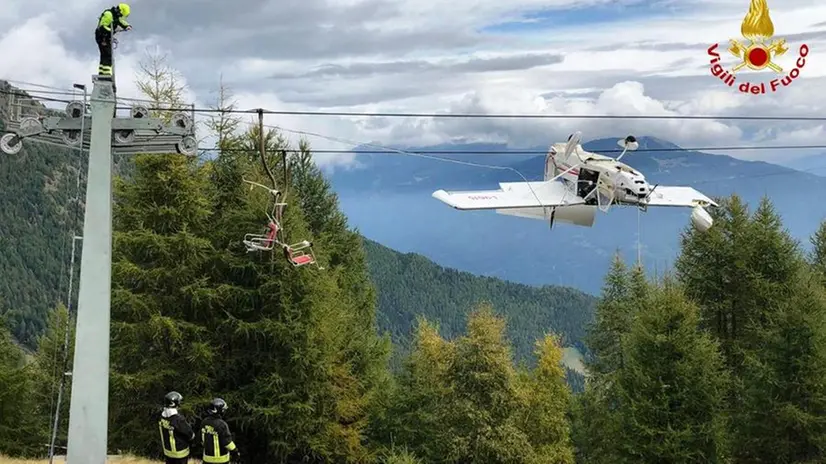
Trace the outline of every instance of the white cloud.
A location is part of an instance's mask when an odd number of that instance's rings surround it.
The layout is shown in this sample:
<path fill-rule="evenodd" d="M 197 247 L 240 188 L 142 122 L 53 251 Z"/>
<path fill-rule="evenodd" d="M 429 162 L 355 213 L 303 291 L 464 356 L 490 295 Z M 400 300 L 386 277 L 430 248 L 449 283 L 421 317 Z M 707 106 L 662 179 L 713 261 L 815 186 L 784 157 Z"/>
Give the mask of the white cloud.
<path fill-rule="evenodd" d="M 206 105 L 222 71 L 234 88 L 240 107 L 298 111 L 330 108 L 343 111 L 539 113 L 554 114 L 701 114 L 705 115 L 778 114 L 823 115 L 826 98 L 819 90 L 826 81 L 826 62 L 817 51 L 826 47 L 826 26 L 813 19 L 826 17 L 826 6 L 812 0 L 770 1 L 771 13 L 778 36 L 788 37 L 790 52 L 776 61 L 787 70 L 793 67 L 798 46 L 805 41 L 813 52 L 793 86 L 771 95 L 743 95 L 710 75 L 706 48 L 716 41 L 728 67 L 734 60 L 726 50 L 729 38 L 736 38 L 748 3 L 741 0 L 687 0 L 679 3 L 657 2 L 661 8 L 672 8 L 671 16 L 632 15 L 622 22 L 582 23 L 578 20 L 555 21 L 546 28 L 517 34 L 482 32 L 486 26 L 520 18 L 524 13 L 552 9 L 586 20 L 589 10 L 609 0 L 518 0 L 511 2 L 488 0 L 399 0 L 305 1 L 289 5 L 269 0 L 244 0 L 235 7 L 258 22 L 254 27 L 237 23 L 225 4 L 202 6 L 181 24 L 179 6 L 152 0 L 138 0 L 133 6 L 134 31 L 125 36 L 117 53 L 119 95 L 138 96 L 132 77 L 145 46 L 156 44 L 172 52 L 177 65 L 192 86 L 192 99 L 200 106 Z M 516 146 L 545 145 L 575 130 L 582 130 L 586 138 L 632 134 L 656 136 L 686 146 L 756 144 L 826 144 L 826 134 L 819 123 L 651 120 L 463 119 L 425 119 L 268 116 L 266 123 L 351 140 L 410 145 L 432 144 L 457 139 L 504 141 Z M 90 25 L 108 3 L 85 0 L 59 17 L 44 13 L 42 1 L 9 0 L 0 16 L 0 51 L 5 67 L 0 77 L 66 88 L 75 82 L 87 82 L 96 67 L 97 56 Z M 516 68 L 487 66 L 483 60 L 543 55 L 564 55 L 562 63 L 531 63 L 526 59 Z M 309 137 L 314 147 L 328 149 L 350 148 L 347 144 Z M 731 152 L 738 157 L 781 160 L 781 155 L 758 152 Z M 767 81 L 773 77 L 768 73 L 738 72 L 738 80 Z M 348 158 L 329 157 L 322 162 L 347 164 Z M 577 14 L 560 10 L 577 6 Z M 456 63 L 472 61 L 477 64 L 463 67 Z M 321 68 L 324 75 L 307 75 Z"/>

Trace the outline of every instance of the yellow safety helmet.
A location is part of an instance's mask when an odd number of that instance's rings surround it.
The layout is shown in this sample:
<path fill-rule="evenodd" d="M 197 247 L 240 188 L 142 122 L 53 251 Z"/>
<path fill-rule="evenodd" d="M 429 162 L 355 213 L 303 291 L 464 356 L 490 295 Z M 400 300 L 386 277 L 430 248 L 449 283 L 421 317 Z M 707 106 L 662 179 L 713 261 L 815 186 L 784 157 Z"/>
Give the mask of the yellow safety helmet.
<path fill-rule="evenodd" d="M 119 11 L 122 17 L 126 17 L 129 16 L 130 12 L 130 7 L 128 4 L 124 3 L 120 3 L 118 6 Z"/>

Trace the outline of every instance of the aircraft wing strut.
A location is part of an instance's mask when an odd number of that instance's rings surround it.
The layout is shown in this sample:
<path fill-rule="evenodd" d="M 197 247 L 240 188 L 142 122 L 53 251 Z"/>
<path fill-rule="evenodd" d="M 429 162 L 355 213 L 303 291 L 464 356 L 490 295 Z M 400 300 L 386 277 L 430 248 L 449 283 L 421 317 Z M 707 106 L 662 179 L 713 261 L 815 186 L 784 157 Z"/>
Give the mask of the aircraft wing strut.
<path fill-rule="evenodd" d="M 584 204 L 583 199 L 572 192 L 562 183 L 557 181 L 544 181 L 540 182 L 522 182 L 500 183 L 500 190 L 461 191 L 451 192 L 440 190 L 433 193 L 433 197 L 456 209 L 463 210 L 482 210 L 566 206 Z"/>

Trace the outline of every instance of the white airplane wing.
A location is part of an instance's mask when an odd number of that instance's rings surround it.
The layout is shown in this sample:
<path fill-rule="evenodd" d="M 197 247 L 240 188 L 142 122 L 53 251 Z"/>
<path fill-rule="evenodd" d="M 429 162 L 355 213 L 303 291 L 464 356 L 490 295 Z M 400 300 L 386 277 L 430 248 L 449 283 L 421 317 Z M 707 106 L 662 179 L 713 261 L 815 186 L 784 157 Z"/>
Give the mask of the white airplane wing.
<path fill-rule="evenodd" d="M 647 206 L 660 206 L 683 207 L 705 206 L 709 205 L 714 206 L 718 206 L 715 202 L 705 195 L 691 187 L 681 186 L 656 186 L 648 198 Z"/>
<path fill-rule="evenodd" d="M 556 181 L 543 181 L 541 182 L 524 182 L 500 183 L 500 190 L 465 191 L 449 192 L 442 190 L 435 191 L 432 196 L 454 208 L 461 210 L 479 210 L 547 207 L 575 205 L 584 203 L 583 199 L 571 191 L 563 183 Z"/>

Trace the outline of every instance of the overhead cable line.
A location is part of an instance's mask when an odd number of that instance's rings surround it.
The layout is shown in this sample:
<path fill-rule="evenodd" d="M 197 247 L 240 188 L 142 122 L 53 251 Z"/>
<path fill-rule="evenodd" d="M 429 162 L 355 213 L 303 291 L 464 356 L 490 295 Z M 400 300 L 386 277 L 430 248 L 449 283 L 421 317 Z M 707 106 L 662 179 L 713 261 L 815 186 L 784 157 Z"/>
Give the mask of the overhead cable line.
<path fill-rule="evenodd" d="M 355 112 L 312 111 L 263 110 L 263 114 L 270 115 L 280 115 L 330 117 L 383 117 L 406 118 L 444 118 L 467 119 L 572 119 L 621 120 L 625 119 L 638 120 L 726 120 L 781 121 L 812 121 L 819 122 L 826 121 L 826 116 L 815 117 L 793 116 L 757 116 L 667 115 L 635 115 L 581 114 L 507 114 L 485 113 L 411 113 Z M 147 108 L 151 111 L 191 111 L 197 113 L 251 114 L 259 114 L 259 109 L 237 110 L 225 110 L 209 108 Z M 120 107 L 117 109 L 130 109 L 127 107 Z"/>
<path fill-rule="evenodd" d="M 826 116 L 802 116 L 780 115 L 765 116 L 747 115 L 681 115 L 677 114 L 661 115 L 650 114 L 646 115 L 584 114 L 546 114 L 536 113 L 532 114 L 522 113 L 509 114 L 505 113 L 424 113 L 402 112 L 368 112 L 289 110 L 241 109 L 193 108 L 194 107 L 182 107 L 146 108 L 151 111 L 185 111 L 197 113 L 226 114 L 244 114 L 257 115 L 262 112 L 267 115 L 332 117 L 374 117 L 397 118 L 442 118 L 465 119 L 555 119 L 618 120 L 709 120 L 732 121 L 736 120 L 747 121 L 804 121 L 821 122 L 826 121 Z M 42 100 L 68 103 L 70 100 L 53 99 L 43 97 Z M 0 91 L 7 94 L 15 93 L 24 96 L 21 92 Z M 117 97 L 121 100 L 141 101 L 142 100 Z M 130 109 L 130 107 L 120 107 L 116 109 Z"/>
<path fill-rule="evenodd" d="M 527 183 L 526 177 L 518 170 L 510 166 L 499 166 L 468 162 L 460 160 L 407 151 L 370 143 L 363 143 L 312 132 L 286 128 L 281 126 L 267 125 L 265 127 L 299 135 L 315 137 L 349 145 L 371 147 L 378 149 L 383 149 L 403 155 L 418 157 L 457 164 L 492 169 L 513 171 Z M 768 177 L 779 175 L 787 175 L 806 172 L 777 165 L 778 168 L 785 169 L 781 171 L 758 174 L 752 174 L 741 176 L 731 176 L 727 178 L 701 180 L 686 182 L 692 185 L 728 182 L 739 179 L 746 179 Z M 826 165 L 808 168 L 807 171 L 814 171 L 826 169 Z M 614 151 L 615 152 L 620 150 L 596 150 L 602 153 Z M 674 151 L 685 151 L 688 149 L 671 149 Z M 313 153 L 317 153 L 320 151 L 314 150 L 309 150 Z M 637 150 L 634 152 L 639 152 L 644 150 Z M 749 147 L 751 150 L 755 147 Z"/>
<path fill-rule="evenodd" d="M 312 149 L 311 153 L 326 154 L 368 154 L 391 155 L 408 155 L 412 153 L 433 155 L 438 154 L 452 155 L 456 154 L 465 155 L 543 155 L 547 154 L 548 150 L 421 150 L 411 149 L 399 154 L 398 149 L 370 150 L 322 149 Z M 798 150 L 819 149 L 826 150 L 826 144 L 821 145 L 789 145 L 767 146 L 736 146 L 671 148 L 649 149 L 637 149 L 635 153 L 681 152 L 736 151 L 763 150 Z M 227 153 L 242 152 L 249 152 L 253 150 L 243 149 L 221 149 L 217 147 L 199 148 L 200 152 L 223 152 Z M 621 149 L 608 149 L 606 150 L 596 150 L 600 153 L 622 153 Z M 290 154 L 302 151 L 297 149 L 282 149 Z"/>
<path fill-rule="evenodd" d="M 586 118 L 647 118 L 656 119 L 660 118 L 707 119 L 766 119 L 826 121 L 826 117 L 789 117 L 737 116 L 636 116 L 594 115 L 585 116 L 577 115 L 466 115 L 442 115 L 460 117 L 466 116 L 485 117 L 497 117 L 501 116 L 520 117 Z M 820 144 L 808 145 L 747 146 L 695 147 L 686 147 L 651 149 L 640 149 L 636 152 L 731 151 L 766 150 L 797 150 L 826 149 L 826 145 Z M 548 150 L 416 150 L 416 154 L 484 155 L 513 155 L 546 154 Z M 180 108 L 184 111 L 204 112 L 230 114 L 275 114 L 330 115 L 334 113 L 304 112 L 282 112 L 259 109 L 247 110 L 206 109 L 204 108 Z M 401 153 L 399 149 L 382 148 L 373 150 L 311 150 L 315 153 L 324 154 L 380 154 L 411 155 L 406 150 Z M 0 90 L 0 94 L 9 94 L 41 100 L 65 103 L 69 103 L 76 100 L 59 99 L 33 96 L 23 92 L 7 91 Z M 353 115 L 368 116 L 381 115 L 385 113 L 352 113 Z M 621 153 L 620 149 L 599 150 L 604 153 Z M 174 111 L 176 108 L 155 108 L 149 110 L 168 111 Z M 218 151 L 218 148 L 206 148 L 198 150 L 202 152 Z M 70 95 L 76 95 L 76 91 L 65 91 Z M 279 129 L 279 126 L 266 125 L 266 127 Z M 134 99 L 127 99 L 144 102 L 146 100 Z M 357 144 L 356 146 L 366 146 L 370 144 Z M 128 109 L 131 107 L 119 107 L 119 109 Z M 321 137 L 321 134 L 314 134 L 315 137 Z M 35 108 L 31 104 L 25 106 Z M 428 115 L 416 115 L 423 117 Z M 287 149 L 287 152 L 295 151 Z"/>

